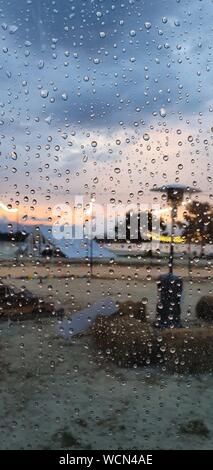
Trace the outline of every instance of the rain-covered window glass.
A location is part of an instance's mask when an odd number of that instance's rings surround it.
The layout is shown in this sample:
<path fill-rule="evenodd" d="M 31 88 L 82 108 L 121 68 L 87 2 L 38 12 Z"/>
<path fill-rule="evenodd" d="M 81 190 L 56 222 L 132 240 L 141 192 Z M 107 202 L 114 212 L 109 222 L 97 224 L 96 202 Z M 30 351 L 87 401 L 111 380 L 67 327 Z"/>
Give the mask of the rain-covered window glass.
<path fill-rule="evenodd" d="M 1 449 L 73 450 L 211 449 L 213 433 L 212 380 L 213 358 L 213 290 L 212 279 L 213 233 L 212 147 L 213 129 L 212 76 L 213 0 L 0 0 L 0 323 L 0 362 L 1 368 L 0 411 Z"/>

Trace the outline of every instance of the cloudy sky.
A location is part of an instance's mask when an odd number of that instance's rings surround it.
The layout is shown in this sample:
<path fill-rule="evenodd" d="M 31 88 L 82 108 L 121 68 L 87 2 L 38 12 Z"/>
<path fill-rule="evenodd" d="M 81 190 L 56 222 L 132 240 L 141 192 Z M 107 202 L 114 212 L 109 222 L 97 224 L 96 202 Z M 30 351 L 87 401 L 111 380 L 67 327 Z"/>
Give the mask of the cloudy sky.
<path fill-rule="evenodd" d="M 153 186 L 175 181 L 202 188 L 204 199 L 211 200 L 212 184 L 212 157 L 213 117 L 212 82 L 213 0 L 39 0 L 2 0 L 0 4 L 0 36 L 1 46 L 0 76 L 1 82 L 0 111 L 1 145 L 1 201 L 14 207 L 19 203 L 20 215 L 26 223 L 34 220 L 47 221 L 55 204 L 69 203 L 72 207 L 75 194 L 84 194 L 86 200 L 94 193 L 98 202 L 111 203 L 145 202 L 151 199 L 150 190 Z"/>

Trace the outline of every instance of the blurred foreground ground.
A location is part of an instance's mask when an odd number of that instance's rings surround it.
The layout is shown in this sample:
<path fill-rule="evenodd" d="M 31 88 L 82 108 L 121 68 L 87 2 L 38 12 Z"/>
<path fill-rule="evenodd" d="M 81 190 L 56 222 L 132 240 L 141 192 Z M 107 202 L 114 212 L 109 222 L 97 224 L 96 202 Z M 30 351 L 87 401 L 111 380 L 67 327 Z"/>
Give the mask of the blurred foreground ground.
<path fill-rule="evenodd" d="M 56 336 L 55 327 L 57 319 L 49 318 L 41 322 L 29 320 L 25 322 L 9 324 L 5 322 L 0 323 L 0 354 L 1 376 L 0 407 L 0 427 L 1 433 L 0 448 L 5 449 L 29 448 L 38 449 L 147 449 L 191 449 L 211 449 L 213 442 L 213 419 L 212 396 L 213 378 L 209 375 L 189 376 L 169 375 L 161 370 L 152 368 L 123 369 L 101 357 L 100 352 L 96 349 L 91 336 L 83 336 L 72 342 L 67 342 Z M 65 308 L 66 313 L 71 313 L 109 295 L 118 301 L 144 299 L 150 318 L 154 317 L 157 298 L 156 279 L 160 273 L 157 268 L 137 267 L 95 267 L 93 279 L 88 278 L 88 267 L 75 265 L 71 267 L 41 266 L 29 266 L 14 268 L 1 267 L 1 275 L 8 278 L 5 282 L 29 289 Z M 193 280 L 187 279 L 187 268 L 181 268 L 181 273 L 184 277 L 184 297 L 182 310 L 185 321 L 194 322 L 194 308 L 201 295 L 212 294 L 212 280 L 208 279 L 209 273 L 203 268 L 193 274 Z"/>

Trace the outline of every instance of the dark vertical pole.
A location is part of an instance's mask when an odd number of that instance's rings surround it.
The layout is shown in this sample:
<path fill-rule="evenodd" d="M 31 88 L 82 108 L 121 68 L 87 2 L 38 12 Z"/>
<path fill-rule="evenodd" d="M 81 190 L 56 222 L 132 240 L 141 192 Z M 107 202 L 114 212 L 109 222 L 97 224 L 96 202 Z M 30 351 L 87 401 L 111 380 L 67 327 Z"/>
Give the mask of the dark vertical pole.
<path fill-rule="evenodd" d="M 172 274 L 173 274 L 174 256 L 174 231 L 175 223 L 176 209 L 177 211 L 175 203 L 173 203 L 171 214 L 171 237 L 170 248 L 169 265 L 169 273 Z"/>
<path fill-rule="evenodd" d="M 92 277 L 93 273 L 93 240 L 91 236 L 90 245 L 90 277 Z"/>
<path fill-rule="evenodd" d="M 19 228 L 18 225 L 18 208 L 16 211 L 16 241 L 19 246 L 18 235 Z M 17 250 L 17 261 L 19 258 L 19 247 Z M 21 245 L 21 240 L 20 243 Z"/>
<path fill-rule="evenodd" d="M 93 205 L 91 201 L 91 226 L 90 243 L 90 276 L 92 279 L 93 273 Z"/>
<path fill-rule="evenodd" d="M 191 272 L 191 240 L 189 240 L 188 245 L 188 275 L 190 278 Z"/>

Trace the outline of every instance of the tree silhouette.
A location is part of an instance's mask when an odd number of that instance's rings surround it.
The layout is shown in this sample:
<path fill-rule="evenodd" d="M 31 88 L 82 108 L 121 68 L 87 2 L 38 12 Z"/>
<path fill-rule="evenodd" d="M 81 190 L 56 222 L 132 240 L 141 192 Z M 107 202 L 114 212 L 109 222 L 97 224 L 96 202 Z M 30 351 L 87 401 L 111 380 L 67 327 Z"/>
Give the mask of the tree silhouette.
<path fill-rule="evenodd" d="M 186 206 L 186 210 L 184 213 L 184 222 L 178 222 L 179 227 L 183 228 L 182 236 L 185 238 L 188 243 L 200 243 L 201 249 L 200 255 L 203 256 L 204 254 L 204 249 L 205 245 L 209 243 L 213 243 L 213 210 L 209 203 L 205 202 L 193 201 Z"/>

